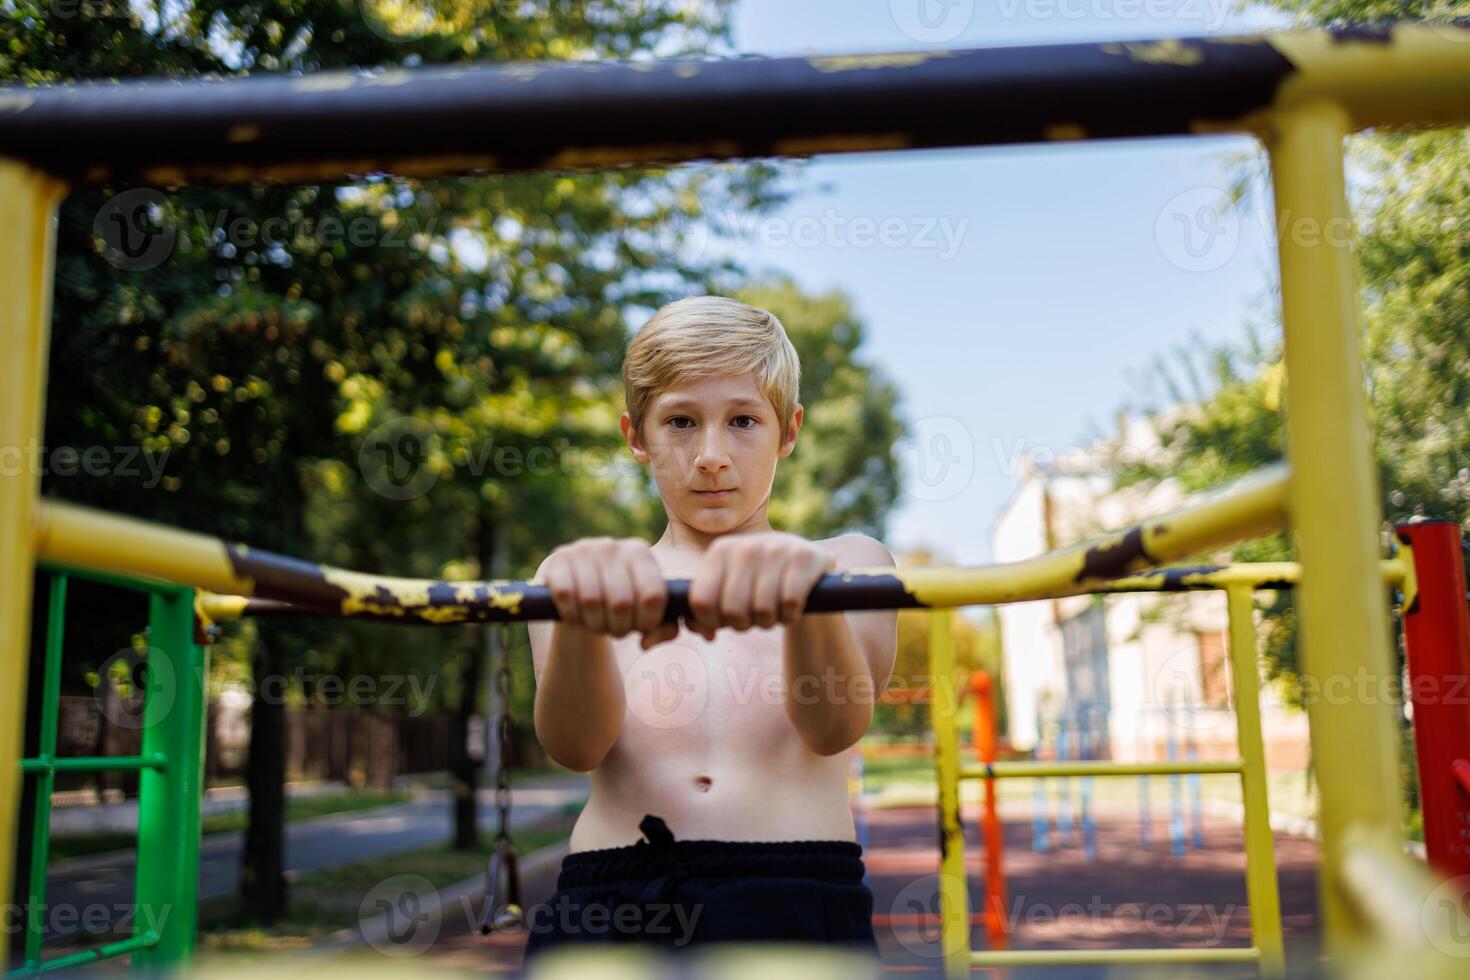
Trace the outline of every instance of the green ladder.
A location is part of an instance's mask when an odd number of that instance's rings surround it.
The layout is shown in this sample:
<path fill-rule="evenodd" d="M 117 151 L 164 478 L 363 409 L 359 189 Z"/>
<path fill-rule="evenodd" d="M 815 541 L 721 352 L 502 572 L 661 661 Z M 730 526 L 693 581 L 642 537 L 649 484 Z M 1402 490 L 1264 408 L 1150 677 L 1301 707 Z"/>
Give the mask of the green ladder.
<path fill-rule="evenodd" d="M 38 757 L 21 759 L 23 775 L 37 779 L 28 900 L 24 964 L 11 977 L 63 969 L 131 953 L 133 968 L 151 971 L 184 967 L 192 960 L 197 923 L 207 647 L 197 641 L 193 589 L 71 568 L 48 566 L 50 581 Z M 75 953 L 42 960 L 52 792 L 57 772 L 139 771 L 139 815 L 132 936 Z M 141 750 L 137 756 L 56 757 L 67 585 L 72 576 L 149 594 L 149 633 Z"/>

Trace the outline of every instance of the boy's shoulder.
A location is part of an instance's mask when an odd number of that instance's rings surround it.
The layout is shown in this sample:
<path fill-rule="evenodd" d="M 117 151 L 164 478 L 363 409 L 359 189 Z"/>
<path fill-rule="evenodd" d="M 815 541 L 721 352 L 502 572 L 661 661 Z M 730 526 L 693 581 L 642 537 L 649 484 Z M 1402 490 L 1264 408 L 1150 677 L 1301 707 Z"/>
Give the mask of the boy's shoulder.
<path fill-rule="evenodd" d="M 896 563 L 888 549 L 878 540 L 860 533 L 849 533 L 813 542 L 836 557 L 838 568 L 894 567 Z"/>

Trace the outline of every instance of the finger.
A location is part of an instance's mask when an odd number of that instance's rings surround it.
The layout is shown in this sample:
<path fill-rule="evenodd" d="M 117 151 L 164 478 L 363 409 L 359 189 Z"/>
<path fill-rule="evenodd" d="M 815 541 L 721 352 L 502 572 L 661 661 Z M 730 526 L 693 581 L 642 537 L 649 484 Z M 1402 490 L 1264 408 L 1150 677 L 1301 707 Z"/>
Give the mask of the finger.
<path fill-rule="evenodd" d="M 755 580 L 752 590 L 751 611 L 754 624 L 762 628 L 770 628 L 779 621 L 780 611 L 780 594 L 783 571 L 779 564 L 757 569 L 755 573 Z"/>
<path fill-rule="evenodd" d="M 581 612 L 576 593 L 576 580 L 567 562 L 559 561 L 548 565 L 544 572 L 544 579 L 562 623 L 575 626 L 580 625 Z"/>
<path fill-rule="evenodd" d="M 598 566 L 603 587 L 608 631 L 612 636 L 620 638 L 627 635 L 633 628 L 637 607 L 638 592 L 634 576 L 633 562 L 628 548 L 621 543 L 614 545 L 608 558 Z"/>
<path fill-rule="evenodd" d="M 582 557 L 573 563 L 573 571 L 583 627 L 591 632 L 602 633 L 606 631 L 606 620 L 601 577 L 596 562 L 587 557 Z"/>
<path fill-rule="evenodd" d="M 707 553 L 691 577 L 688 600 L 692 619 L 691 628 L 709 638 L 710 632 L 720 626 L 719 602 L 725 573 L 724 560 L 721 553 L 714 551 Z"/>
<path fill-rule="evenodd" d="M 782 575 L 779 591 L 779 606 L 781 622 L 786 625 L 793 625 L 800 620 L 809 594 L 815 583 L 808 572 L 798 565 L 792 565 L 785 568 Z"/>
<path fill-rule="evenodd" d="M 631 571 L 637 595 L 637 604 L 635 610 L 635 628 L 644 633 L 659 630 L 663 625 L 663 617 L 667 605 L 668 591 L 662 572 L 648 547 L 644 544 L 637 552 L 631 564 Z M 677 623 L 669 624 L 677 634 Z"/>
<path fill-rule="evenodd" d="M 662 624 L 656 628 L 644 634 L 640 645 L 645 651 L 657 645 L 677 638 L 679 631 L 678 623 Z"/>
<path fill-rule="evenodd" d="M 751 611 L 754 568 L 758 561 L 746 558 L 731 562 L 726 572 L 720 594 L 719 609 L 722 623 L 738 630 L 747 630 L 752 624 Z"/>

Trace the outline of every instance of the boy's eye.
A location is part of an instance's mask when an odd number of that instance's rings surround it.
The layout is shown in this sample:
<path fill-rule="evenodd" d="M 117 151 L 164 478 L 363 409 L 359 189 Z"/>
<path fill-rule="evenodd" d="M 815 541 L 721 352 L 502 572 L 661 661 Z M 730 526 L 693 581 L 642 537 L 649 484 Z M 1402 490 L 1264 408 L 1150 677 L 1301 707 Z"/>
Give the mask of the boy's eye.
<path fill-rule="evenodd" d="M 689 423 L 689 427 L 693 425 L 693 420 L 687 417 L 680 416 L 671 418 L 666 423 L 677 429 L 687 428 L 688 427 L 679 423 Z"/>
<path fill-rule="evenodd" d="M 751 428 L 758 424 L 758 419 L 751 416 L 740 416 L 732 421 L 740 428 Z M 740 423 L 748 423 L 746 424 L 738 424 Z"/>

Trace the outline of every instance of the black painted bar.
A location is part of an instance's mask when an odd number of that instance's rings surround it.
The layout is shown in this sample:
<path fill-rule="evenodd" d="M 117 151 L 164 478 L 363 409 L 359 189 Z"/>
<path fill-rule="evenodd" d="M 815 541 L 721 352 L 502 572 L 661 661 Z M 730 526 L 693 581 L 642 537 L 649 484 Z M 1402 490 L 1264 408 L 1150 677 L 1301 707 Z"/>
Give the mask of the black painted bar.
<path fill-rule="evenodd" d="M 163 184 L 261 179 L 308 180 L 379 171 L 438 173 L 603 167 L 613 164 L 1183 134 L 1203 123 L 1225 125 L 1268 105 L 1293 66 L 1266 38 L 1253 37 L 1075 44 L 863 55 L 628 62 L 537 62 L 212 80 L 145 80 L 38 87 L 0 86 L 0 155 L 26 160 L 76 182 L 137 181 Z"/>

